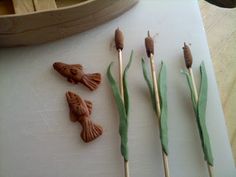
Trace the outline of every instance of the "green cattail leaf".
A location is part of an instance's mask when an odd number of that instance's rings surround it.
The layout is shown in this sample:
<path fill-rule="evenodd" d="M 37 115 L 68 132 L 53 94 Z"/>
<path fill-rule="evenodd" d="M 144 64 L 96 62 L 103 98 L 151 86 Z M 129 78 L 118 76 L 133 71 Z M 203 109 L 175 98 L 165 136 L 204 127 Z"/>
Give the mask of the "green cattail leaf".
<path fill-rule="evenodd" d="M 127 116 L 128 118 L 129 112 L 129 97 L 128 93 L 127 80 L 127 75 L 128 69 L 129 69 L 132 62 L 133 55 L 133 51 L 132 50 L 129 61 L 124 71 L 123 78 L 124 95 L 124 102 Z"/>
<path fill-rule="evenodd" d="M 201 82 L 199 94 L 198 103 L 196 100 L 194 94 L 193 82 L 191 77 L 189 73 L 185 71 L 182 71 L 183 74 L 185 74 L 187 79 L 191 94 L 192 101 L 193 107 L 195 113 L 197 125 L 200 137 L 205 160 L 206 160 L 209 165 L 213 166 L 213 156 L 212 154 L 210 141 L 206 125 L 206 114 L 207 94 L 208 88 L 207 75 L 204 63 L 202 63 L 200 67 L 201 78 Z"/>
<path fill-rule="evenodd" d="M 120 121 L 119 128 L 119 132 L 121 139 L 121 153 L 125 160 L 127 161 L 128 159 L 128 118 L 126 112 L 125 106 L 123 102 L 120 94 L 119 89 L 116 82 L 113 77 L 111 73 L 111 69 L 112 63 L 111 63 L 108 68 L 107 71 L 107 77 L 112 89 L 112 90 L 115 100 L 119 114 Z"/>
<path fill-rule="evenodd" d="M 161 66 L 161 70 L 160 68 L 158 87 L 159 87 L 160 99 L 161 108 L 160 119 L 160 137 L 162 145 L 162 148 L 165 153 L 168 154 L 168 135 L 167 116 L 167 110 L 168 112 L 167 105 L 167 90 L 166 79 L 167 81 L 166 74 L 166 67 L 162 61 Z M 153 84 L 151 80 L 147 71 L 147 68 L 144 59 L 142 59 L 142 66 L 144 78 L 148 86 L 152 102 L 152 105 L 155 112 L 157 115 L 156 103 L 155 98 L 155 94 Z"/>
<path fill-rule="evenodd" d="M 162 61 L 159 74 L 159 78 L 158 82 L 159 92 L 161 108 L 160 121 L 160 135 L 162 146 L 163 151 L 168 155 L 168 124 L 167 119 L 168 115 L 167 114 L 168 110 L 167 101 L 167 77 L 166 66 Z"/>
<path fill-rule="evenodd" d="M 191 96 L 192 104 L 195 114 L 197 125 L 199 131 L 199 135 L 201 140 L 202 147 L 203 147 L 202 140 L 203 138 L 201 137 L 203 137 L 201 128 L 199 123 L 198 114 L 197 102 L 196 102 L 194 90 L 193 83 L 192 79 L 190 75 L 187 71 L 183 71 L 182 69 L 181 73 L 183 73 L 186 77 L 188 85 L 190 90 Z"/>
<path fill-rule="evenodd" d="M 198 109 L 198 113 L 199 125 L 201 129 L 202 135 L 202 143 L 205 159 L 209 165 L 213 166 L 213 156 L 212 154 L 210 141 L 207 128 L 206 125 L 206 114 L 207 98 L 208 88 L 207 75 L 204 63 L 203 61 L 200 67 L 201 78 L 201 82 L 199 94 Z"/>
<path fill-rule="evenodd" d="M 203 138 L 201 127 L 199 123 L 198 113 L 197 102 L 196 102 L 194 90 L 193 83 L 192 79 L 190 75 L 187 71 L 181 71 L 181 73 L 183 73 L 186 77 L 188 85 L 190 90 L 192 103 L 193 108 L 195 113 L 197 125 L 199 131 L 199 135 L 201 140 L 201 144 L 203 148 L 202 140 Z"/>
<path fill-rule="evenodd" d="M 156 106 L 155 96 L 154 89 L 152 81 L 149 76 L 147 69 L 147 67 L 144 59 L 142 57 L 142 67 L 144 78 L 146 82 L 147 83 L 151 98 L 153 108 L 155 112 L 156 113 L 157 113 Z"/>

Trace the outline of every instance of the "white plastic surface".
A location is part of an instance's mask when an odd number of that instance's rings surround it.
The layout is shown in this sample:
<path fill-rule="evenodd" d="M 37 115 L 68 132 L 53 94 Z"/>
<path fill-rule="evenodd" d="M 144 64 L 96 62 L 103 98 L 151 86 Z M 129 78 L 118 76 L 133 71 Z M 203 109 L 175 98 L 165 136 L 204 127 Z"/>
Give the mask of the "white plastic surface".
<path fill-rule="evenodd" d="M 114 30 L 119 26 L 125 35 L 124 63 L 127 63 L 131 49 L 134 49 L 135 57 L 128 75 L 131 104 L 129 135 L 129 148 L 131 177 L 163 177 L 163 172 L 159 138 L 156 119 L 152 110 L 147 87 L 142 75 L 141 64 L 141 57 L 145 57 L 144 39 L 149 29 L 155 37 L 155 53 L 159 64 L 161 58 L 167 64 L 168 76 L 169 128 L 169 160 L 171 177 L 207 177 L 208 173 L 204 161 L 186 79 L 180 72 L 184 65 L 182 51 L 183 41 L 190 43 L 194 59 L 193 70 L 198 81 L 199 76 L 198 67 L 203 59 L 206 65 L 209 81 L 209 89 L 207 113 L 207 126 L 209 130 L 215 161 L 215 177 L 235 177 L 235 170 L 215 78 L 197 0 L 183 0 L 179 1 L 169 0 L 143 0 L 131 10 L 117 19 L 91 30 L 69 38 L 48 44 L 37 46 L 4 49 L 0 49 L 0 177 L 123 177 L 123 162 L 120 154 L 118 128 L 118 117 L 113 97 L 105 75 L 107 67 L 111 61 L 115 62 L 113 73 L 117 77 L 117 55 L 112 43 Z M 64 93 L 69 90 L 73 91 L 93 102 L 93 109 L 92 118 L 103 126 L 105 132 L 100 138 L 89 144 L 83 143 L 80 137 L 81 128 L 79 124 L 70 122 L 67 104 Z M 57 61 L 68 63 L 79 63 L 83 65 L 86 72 L 102 72 L 103 81 L 100 87 L 95 91 L 91 92 L 81 85 L 73 85 L 68 82 L 52 69 L 52 64 Z"/>

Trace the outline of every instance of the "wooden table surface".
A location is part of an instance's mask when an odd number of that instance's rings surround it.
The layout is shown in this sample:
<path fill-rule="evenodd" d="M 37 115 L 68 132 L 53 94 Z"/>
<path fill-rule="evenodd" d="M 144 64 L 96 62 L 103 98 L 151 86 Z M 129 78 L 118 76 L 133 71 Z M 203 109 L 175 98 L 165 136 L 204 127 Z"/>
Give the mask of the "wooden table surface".
<path fill-rule="evenodd" d="M 217 7 L 212 5 L 208 3 L 203 0 L 199 0 L 201 12 L 207 36 L 209 46 L 214 67 L 219 90 L 224 111 L 226 122 L 228 129 L 228 133 L 234 157 L 235 162 L 236 160 L 236 109 L 236 50 L 236 9 L 226 9 Z"/>

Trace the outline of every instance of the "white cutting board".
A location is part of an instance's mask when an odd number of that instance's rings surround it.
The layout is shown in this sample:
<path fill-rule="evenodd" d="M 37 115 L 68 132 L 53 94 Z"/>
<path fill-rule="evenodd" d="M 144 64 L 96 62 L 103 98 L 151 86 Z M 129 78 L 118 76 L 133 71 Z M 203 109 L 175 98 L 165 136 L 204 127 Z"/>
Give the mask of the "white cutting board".
<path fill-rule="evenodd" d="M 191 105 L 189 92 L 186 79 L 180 72 L 184 65 L 182 51 L 183 41 L 192 43 L 192 52 L 194 59 L 193 69 L 198 81 L 199 75 L 198 67 L 203 59 L 207 68 L 209 83 L 209 89 L 207 113 L 207 126 L 209 130 L 215 162 L 215 177 L 236 177 L 235 169 L 227 134 L 224 118 L 217 87 L 197 0 L 183 0 L 179 1 L 169 0 L 147 0 L 141 2 L 130 11 L 118 18 L 97 28 L 69 38 L 48 44 L 36 46 L 7 49 L 0 50 L 0 154 L 0 177 L 123 177 L 123 162 L 119 151 L 118 117 L 113 97 L 105 75 L 107 67 L 112 60 L 116 63 L 113 68 L 113 72 L 117 73 L 117 56 L 112 43 L 115 29 L 119 26 L 125 34 L 124 62 L 126 64 L 132 48 L 135 52 L 135 58 L 128 75 L 131 103 L 131 107 L 129 132 L 130 168 L 131 177 L 163 177 L 163 171 L 159 137 L 157 126 L 157 121 L 152 110 L 148 91 L 142 75 L 141 64 L 141 57 L 145 56 L 144 39 L 149 29 L 155 36 L 155 51 L 158 64 L 162 58 L 168 67 L 169 144 L 169 156 L 170 172 L 172 177 L 207 177 L 208 175 L 201 148 L 193 111 Z M 65 94 L 69 90 L 73 91 L 94 103 L 92 118 L 104 127 L 104 135 L 90 144 L 83 143 L 80 137 L 81 128 L 79 124 L 70 122 Z M 102 72 L 103 80 L 101 85 L 96 91 L 92 92 L 80 85 L 73 85 L 68 82 L 52 69 L 52 64 L 57 61 L 62 61 L 68 63 L 78 63 L 83 64 L 87 72 Z"/>

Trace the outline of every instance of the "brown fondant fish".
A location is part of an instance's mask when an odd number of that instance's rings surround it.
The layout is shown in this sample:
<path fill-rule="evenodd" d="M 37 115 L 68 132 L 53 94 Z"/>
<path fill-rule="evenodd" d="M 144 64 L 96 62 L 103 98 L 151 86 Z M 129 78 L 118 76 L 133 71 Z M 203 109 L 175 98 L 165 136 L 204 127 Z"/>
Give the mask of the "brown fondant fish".
<path fill-rule="evenodd" d="M 73 122 L 77 122 L 77 121 L 81 124 L 82 128 L 81 137 L 85 143 L 89 142 L 95 139 L 101 135 L 102 135 L 103 130 L 101 126 L 94 123 L 92 121 L 90 117 L 92 109 L 92 104 L 90 101 L 84 100 L 79 96 L 69 91 L 66 94 L 66 96 L 70 111 L 70 120 Z"/>
<path fill-rule="evenodd" d="M 79 83 L 79 82 L 83 84 L 87 87 L 92 91 L 96 89 L 100 83 L 101 81 L 101 75 L 100 73 L 86 74 L 83 72 L 83 68 L 82 65 L 78 64 L 73 64 L 71 65 L 59 62 L 57 62 L 53 64 L 53 68 L 57 71 L 63 76 L 66 77 L 69 82 L 75 84 Z"/>

